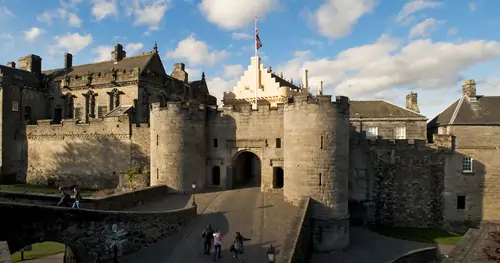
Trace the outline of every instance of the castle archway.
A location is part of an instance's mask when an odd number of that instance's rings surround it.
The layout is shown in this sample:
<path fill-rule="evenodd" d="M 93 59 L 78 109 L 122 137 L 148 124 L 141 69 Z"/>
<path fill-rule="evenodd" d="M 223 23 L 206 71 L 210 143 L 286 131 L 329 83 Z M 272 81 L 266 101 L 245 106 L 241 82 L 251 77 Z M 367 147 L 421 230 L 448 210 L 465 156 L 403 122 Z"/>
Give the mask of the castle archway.
<path fill-rule="evenodd" d="M 260 186 L 261 182 L 261 161 L 259 157 L 255 154 L 249 151 L 241 151 L 236 154 L 233 159 L 232 170 L 232 174 L 233 188 L 250 187 Z"/>

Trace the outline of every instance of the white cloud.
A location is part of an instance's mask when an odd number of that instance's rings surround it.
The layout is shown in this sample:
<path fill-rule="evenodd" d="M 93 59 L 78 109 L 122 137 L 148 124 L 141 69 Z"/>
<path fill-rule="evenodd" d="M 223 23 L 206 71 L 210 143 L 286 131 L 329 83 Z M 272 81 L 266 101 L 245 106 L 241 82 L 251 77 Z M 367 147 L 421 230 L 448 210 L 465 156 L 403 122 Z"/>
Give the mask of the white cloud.
<path fill-rule="evenodd" d="M 176 49 L 172 51 L 167 51 L 167 58 L 182 59 L 186 59 L 189 66 L 194 66 L 203 65 L 212 66 L 216 64 L 220 61 L 228 57 L 229 55 L 228 51 L 222 50 L 218 51 L 214 50 L 212 51 L 207 43 L 196 39 L 193 34 L 179 42 Z"/>
<path fill-rule="evenodd" d="M 411 38 L 423 37 L 427 37 L 430 32 L 431 31 L 435 29 L 437 25 L 441 22 L 433 18 L 428 18 L 423 21 L 417 24 L 410 29 L 409 36 Z"/>
<path fill-rule="evenodd" d="M 368 94 L 373 97 L 399 88 L 416 88 L 436 91 L 451 88 L 461 81 L 463 71 L 477 64 L 495 59 L 500 57 L 500 42 L 479 40 L 458 43 L 440 42 L 433 42 L 428 39 L 415 40 L 403 46 L 399 40 L 383 34 L 375 43 L 347 49 L 339 53 L 336 57 L 331 59 L 327 58 L 313 59 L 309 51 L 299 52 L 287 63 L 278 67 L 278 71 L 284 71 L 287 77 L 299 78 L 301 68 L 307 68 L 310 73 L 310 81 L 312 88 L 320 80 L 324 81 L 326 88 L 332 92 L 334 86 L 337 94 L 358 97 Z"/>
<path fill-rule="evenodd" d="M 238 33 L 234 32 L 236 33 L 232 33 L 232 39 L 238 40 L 242 40 L 243 38 L 243 40 L 252 39 L 253 37 L 253 35 L 245 33 Z"/>
<path fill-rule="evenodd" d="M 15 17 L 14 13 L 5 6 L 0 6 L 0 16 L 13 17 Z"/>
<path fill-rule="evenodd" d="M 95 18 L 99 21 L 109 16 L 115 15 L 115 17 L 118 13 L 117 7 L 116 0 L 95 0 L 92 6 L 92 13 Z"/>
<path fill-rule="evenodd" d="M 140 25 L 147 25 L 151 31 L 159 30 L 159 25 L 163 18 L 165 13 L 169 6 L 171 0 L 131 0 L 128 6 L 128 10 L 129 14 L 134 16 L 134 20 L 133 24 L 137 26 Z"/>
<path fill-rule="evenodd" d="M 201 77 L 202 71 L 200 69 L 186 68 L 185 70 L 188 74 L 190 81 L 195 80 L 201 79 Z"/>
<path fill-rule="evenodd" d="M 242 65 L 236 64 L 238 65 L 225 65 L 224 68 L 224 77 L 230 79 L 239 77 L 243 74 L 244 70 L 244 68 Z"/>
<path fill-rule="evenodd" d="M 469 0 L 469 8 L 471 12 L 473 12 L 477 10 L 477 3 L 473 0 Z"/>
<path fill-rule="evenodd" d="M 208 21 L 215 24 L 222 29 L 229 30 L 233 30 L 243 28 L 252 23 L 255 17 L 263 18 L 279 5 L 280 0 L 206 0 L 202 0 L 203 1 L 197 5 L 199 9 Z"/>
<path fill-rule="evenodd" d="M 448 30 L 447 35 L 451 36 L 454 35 L 458 34 L 458 27 L 455 27 L 451 28 Z"/>
<path fill-rule="evenodd" d="M 24 31 L 25 40 L 26 39 L 28 41 L 32 41 L 42 34 L 44 31 L 42 29 L 35 27 L 33 27 L 26 31 Z"/>
<path fill-rule="evenodd" d="M 318 8 L 311 17 L 320 34 L 331 39 L 335 39 L 344 37 L 350 34 L 354 25 L 362 16 L 372 11 L 375 6 L 375 0 L 326 0 L 325 3 Z"/>
<path fill-rule="evenodd" d="M 137 42 L 139 43 L 129 43 L 125 45 L 125 51 L 128 53 L 126 54 L 132 56 L 134 55 L 144 47 L 143 43 Z"/>
<path fill-rule="evenodd" d="M 88 46 L 93 42 L 93 37 L 90 33 L 86 35 L 81 35 L 78 33 L 69 33 L 63 36 L 57 36 L 53 38 L 57 41 L 55 47 L 48 51 L 53 54 L 60 52 L 65 52 L 72 53 L 73 55 L 77 53 Z"/>
<path fill-rule="evenodd" d="M 37 16 L 37 21 L 42 22 L 43 22 L 50 25 L 53 24 L 53 15 L 47 11 Z"/>
<path fill-rule="evenodd" d="M 77 15 L 77 14 L 67 10 L 68 9 L 61 8 L 57 8 L 59 9 L 48 11 L 46 11 L 41 14 L 37 16 L 37 20 L 41 22 L 43 22 L 51 26 L 54 22 L 54 20 L 58 19 L 62 20 L 66 22 L 70 25 L 76 27 L 80 27 L 81 23 L 82 25 L 82 21 Z"/>
<path fill-rule="evenodd" d="M 396 18 L 396 22 L 404 24 L 409 24 L 413 19 L 413 15 L 418 12 L 422 10 L 431 8 L 435 8 L 440 7 L 441 3 L 435 1 L 427 0 L 411 0 L 405 4 L 402 9 L 398 14 Z"/>
<path fill-rule="evenodd" d="M 210 78 L 210 77 L 205 81 L 207 81 L 207 85 L 211 95 L 217 97 L 217 101 L 219 105 L 220 104 L 223 97 L 223 93 L 228 91 L 232 91 L 233 87 L 237 84 L 237 79 L 232 79 L 228 80 L 220 77 L 216 77 Z"/>

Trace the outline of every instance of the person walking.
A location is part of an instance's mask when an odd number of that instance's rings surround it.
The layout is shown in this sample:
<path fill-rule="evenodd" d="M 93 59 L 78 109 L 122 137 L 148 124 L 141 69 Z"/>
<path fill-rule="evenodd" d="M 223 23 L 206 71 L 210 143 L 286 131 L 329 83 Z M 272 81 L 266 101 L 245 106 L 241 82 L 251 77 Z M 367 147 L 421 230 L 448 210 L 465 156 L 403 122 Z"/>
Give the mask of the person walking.
<path fill-rule="evenodd" d="M 222 258 L 221 253 L 222 240 L 222 236 L 220 232 L 220 229 L 217 229 L 213 235 L 214 239 L 214 254 L 213 261 L 217 261 L 217 258 Z"/>
<path fill-rule="evenodd" d="M 214 231 L 211 226 L 212 225 L 208 224 L 202 233 L 202 237 L 204 240 L 204 254 L 206 255 L 210 255 L 211 245 L 212 240 L 214 237 Z"/>
<path fill-rule="evenodd" d="M 251 239 L 247 238 L 246 238 L 242 236 L 240 232 L 236 232 L 235 236 L 234 237 L 232 248 L 234 254 L 233 255 L 233 259 L 238 259 L 240 263 L 244 261 L 241 258 L 241 254 L 245 253 L 244 252 L 244 241 L 247 241 Z"/>
<path fill-rule="evenodd" d="M 59 192 L 60 200 L 57 204 L 57 206 L 61 206 L 68 207 L 70 206 L 70 195 L 65 191 L 64 190 L 62 186 L 59 187 Z"/>
<path fill-rule="evenodd" d="M 76 188 L 78 187 L 74 186 L 73 189 L 75 201 L 74 202 L 72 208 L 78 208 L 79 210 L 80 206 L 80 202 L 82 199 L 82 197 L 80 191 Z"/>

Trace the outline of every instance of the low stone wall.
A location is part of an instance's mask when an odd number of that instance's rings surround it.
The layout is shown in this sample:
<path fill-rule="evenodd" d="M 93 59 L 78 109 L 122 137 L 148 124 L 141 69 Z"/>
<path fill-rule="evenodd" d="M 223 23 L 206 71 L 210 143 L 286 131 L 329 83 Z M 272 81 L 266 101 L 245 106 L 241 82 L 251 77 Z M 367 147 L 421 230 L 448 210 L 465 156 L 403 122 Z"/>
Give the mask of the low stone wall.
<path fill-rule="evenodd" d="M 11 257 L 11 253 L 10 253 L 8 245 L 6 241 L 0 241 L 0 263 L 12 263 Z"/>
<path fill-rule="evenodd" d="M 157 199 L 168 195 L 168 187 L 164 185 L 158 185 L 160 186 L 155 186 L 128 192 L 124 192 L 98 198 L 84 198 L 81 204 L 81 208 L 103 210 L 123 210 L 131 208 L 141 204 L 157 200 Z M 0 191 L 0 202 L 11 202 L 27 204 L 42 205 L 56 205 L 59 201 L 59 197 L 53 195 L 33 194 L 29 194 L 25 193 Z"/>
<path fill-rule="evenodd" d="M 431 248 L 426 248 L 414 250 L 404 255 L 393 261 L 391 262 L 394 263 L 434 263 L 439 261 L 440 255 L 439 249 L 436 247 L 429 247 Z"/>
<path fill-rule="evenodd" d="M 70 247 L 82 262 L 104 262 L 112 258 L 112 251 L 110 251 L 110 243 L 106 236 L 112 234 L 111 226 L 116 223 L 119 228 L 129 232 L 123 237 L 126 241 L 121 251 L 125 254 L 132 253 L 158 241 L 162 238 L 171 235 L 196 216 L 196 207 L 169 211 L 147 212 L 121 211 L 108 211 L 84 209 L 74 209 L 58 207 L 4 202 L 0 202 L 0 214 L 9 216 L 2 216 L 0 220 L 0 240 L 6 240 L 9 245 L 10 251 L 14 252 L 29 244 L 48 241 L 60 242 Z"/>
<path fill-rule="evenodd" d="M 300 202 L 300 214 L 297 215 L 297 220 L 292 229 L 290 229 L 285 247 L 283 250 L 283 258 L 282 263 L 302 263 L 309 262 L 310 254 L 312 250 L 311 216 L 310 212 L 311 208 L 311 197 L 304 197 Z"/>

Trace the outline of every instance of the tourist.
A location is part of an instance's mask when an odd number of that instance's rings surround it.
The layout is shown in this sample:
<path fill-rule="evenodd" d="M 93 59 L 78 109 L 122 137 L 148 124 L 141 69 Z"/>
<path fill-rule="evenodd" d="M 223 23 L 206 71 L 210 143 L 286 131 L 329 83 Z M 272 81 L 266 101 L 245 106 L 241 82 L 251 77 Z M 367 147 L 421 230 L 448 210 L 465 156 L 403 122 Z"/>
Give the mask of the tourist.
<path fill-rule="evenodd" d="M 214 237 L 214 232 L 210 224 L 208 224 L 202 233 L 202 238 L 204 238 L 204 254 L 206 255 L 210 255 L 211 245 L 212 240 Z"/>
<path fill-rule="evenodd" d="M 79 205 L 82 198 L 82 197 L 79 190 L 78 190 L 76 186 L 74 186 L 73 189 L 75 201 L 74 202 L 72 208 L 78 208 L 79 210 L 80 206 L 81 205 Z"/>
<path fill-rule="evenodd" d="M 213 260 L 217 262 L 217 258 L 222 258 L 221 253 L 222 240 L 222 236 L 220 232 L 220 229 L 217 229 L 215 233 L 213 234 L 214 240 L 214 256 Z"/>
<path fill-rule="evenodd" d="M 244 241 L 245 241 L 251 240 L 248 238 L 246 238 L 242 236 L 240 232 L 236 232 L 231 249 L 234 254 L 233 257 L 233 259 L 237 259 L 240 261 L 238 262 L 243 262 L 240 255 L 244 253 L 244 245 L 243 247 Z"/>
<path fill-rule="evenodd" d="M 60 200 L 57 204 L 57 206 L 62 206 L 69 207 L 70 205 L 70 195 L 65 191 L 64 190 L 62 186 L 60 186 L 59 189 L 59 195 L 61 199 Z"/>

